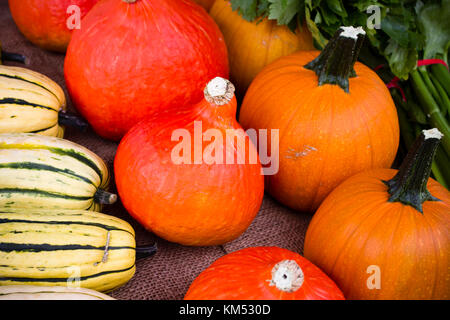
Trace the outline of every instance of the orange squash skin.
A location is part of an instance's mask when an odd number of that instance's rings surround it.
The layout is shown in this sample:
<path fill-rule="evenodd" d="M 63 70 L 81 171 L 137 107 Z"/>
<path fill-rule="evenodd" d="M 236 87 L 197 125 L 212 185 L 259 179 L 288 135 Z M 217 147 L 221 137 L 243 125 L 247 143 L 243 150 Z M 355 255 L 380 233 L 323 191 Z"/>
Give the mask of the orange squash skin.
<path fill-rule="evenodd" d="M 313 50 L 314 48 L 311 34 L 305 24 L 302 29 L 294 34 L 287 26 L 278 26 L 276 21 L 265 19 L 249 22 L 242 18 L 237 12 L 232 10 L 229 0 L 217 0 L 214 4 L 210 11 L 210 14 L 219 26 L 224 36 L 228 48 L 229 56 L 231 79 L 236 86 L 238 95 L 242 99 L 248 87 L 257 74 L 267 65 L 280 57 L 288 55 L 300 50 Z"/>
<path fill-rule="evenodd" d="M 80 18 L 83 18 L 87 13 L 99 0 L 9 0 L 9 7 L 13 18 L 20 31 L 24 34 L 24 36 L 34 44 L 42 48 L 53 51 L 61 52 L 65 52 L 71 38 L 72 31 L 67 26 L 67 21 L 71 15 L 67 10 L 70 5 L 77 5 L 80 9 Z"/>
<path fill-rule="evenodd" d="M 423 214 L 412 207 L 398 202 L 388 202 L 387 186 L 381 180 L 390 180 L 397 171 L 390 169 L 378 169 L 356 175 L 348 179 L 333 191 L 322 204 L 315 214 L 307 230 L 304 249 L 305 257 L 314 263 L 332 278 L 343 291 L 347 299 L 441 299 L 450 300 L 450 193 L 433 179 L 428 180 L 427 187 L 431 194 L 442 201 L 426 201 L 423 205 Z M 379 266 L 381 289 L 368 289 L 367 282 L 373 281 L 368 278 L 375 273 L 367 271 L 369 266 Z"/>
<path fill-rule="evenodd" d="M 390 167 L 395 157 L 399 142 L 399 126 L 395 105 L 384 83 L 372 70 L 357 61 L 354 67 L 358 77 L 349 79 L 350 93 L 346 92 L 336 85 L 325 84 L 319 87 L 316 74 L 302 66 L 318 56 L 318 51 L 304 51 L 283 57 L 266 67 L 253 81 L 244 99 L 241 109 L 239 121 L 244 128 L 267 129 L 279 129 L 279 170 L 277 174 L 266 177 L 266 188 L 276 199 L 293 209 L 312 212 L 317 208 L 329 192 L 345 179 L 361 171 L 379 167 Z"/>
<path fill-rule="evenodd" d="M 225 145 L 226 130 L 241 130 L 246 143 L 246 153 L 251 148 L 257 152 L 250 140 L 235 119 L 236 100 L 234 96 L 229 104 L 222 106 L 213 106 L 204 100 L 195 105 L 190 112 L 179 112 L 166 117 L 162 114 L 143 121 L 131 129 L 121 141 L 114 162 L 114 167 L 117 189 L 123 204 L 129 213 L 146 228 L 168 241 L 195 246 L 218 245 L 235 239 L 247 229 L 259 210 L 264 192 L 264 179 L 260 172 L 262 168 L 258 158 L 256 163 L 234 164 L 208 164 L 204 161 L 198 164 L 194 164 L 194 121 L 201 121 L 203 133 L 210 129 L 218 129 L 224 137 L 223 160 L 229 154 L 234 155 L 238 152 L 230 145 Z M 180 141 L 171 141 L 171 136 L 175 129 L 187 129 L 192 137 L 191 163 L 176 164 L 172 161 L 171 152 Z M 204 142 L 200 149 L 202 153 L 211 142 Z"/>
<path fill-rule="evenodd" d="M 215 76 L 228 77 L 228 63 L 226 46 L 219 28 L 205 11 L 191 1 L 183 0 L 138 0 L 134 3 L 126 3 L 122 0 L 105 0 L 95 6 L 83 20 L 84 28 L 75 31 L 68 49 L 65 64 L 65 77 L 69 93 L 77 109 L 86 119 L 100 136 L 113 140 L 120 140 L 131 127 L 144 118 L 160 111 L 171 112 L 171 108 L 180 109 L 197 102 L 202 98 L 202 91 L 207 82 Z"/>
<path fill-rule="evenodd" d="M 184 298 L 186 300 L 344 300 L 343 294 L 333 281 L 318 268 L 300 255 L 286 249 L 275 247 L 250 247 L 228 254 L 218 259 L 198 276 L 191 285 Z M 302 269 L 304 276 L 303 285 L 296 292 L 284 292 L 269 284 L 272 277 L 271 270 L 281 260 L 294 260 Z"/>

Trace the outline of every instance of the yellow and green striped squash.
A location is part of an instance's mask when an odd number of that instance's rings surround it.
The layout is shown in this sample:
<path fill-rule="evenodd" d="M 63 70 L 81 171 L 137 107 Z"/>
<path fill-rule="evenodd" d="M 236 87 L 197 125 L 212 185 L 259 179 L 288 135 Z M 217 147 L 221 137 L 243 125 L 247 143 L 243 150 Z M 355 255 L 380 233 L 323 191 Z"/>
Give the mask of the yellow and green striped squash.
<path fill-rule="evenodd" d="M 110 291 L 126 283 L 135 273 L 136 246 L 134 230 L 128 223 L 118 218 L 100 213 L 82 210 L 56 210 L 0 209 L 0 286 L 9 285 L 66 286 L 78 286 L 102 292 Z"/>
<path fill-rule="evenodd" d="M 37 133 L 43 135 L 63 137 L 64 133 L 63 127 L 59 125 L 59 121 L 60 111 L 66 111 L 66 100 L 65 95 L 61 87 L 55 82 L 46 76 L 37 72 L 25 68 L 0 65 L 0 133 L 11 133 L 18 132 Z"/>
<path fill-rule="evenodd" d="M 101 204 L 111 204 L 116 201 L 117 195 L 106 192 L 110 178 L 107 166 L 101 158 L 86 148 L 73 142 L 63 139 L 35 134 L 15 133 L 11 134 L 0 134 L 0 207 L 9 208 L 71 209 L 83 209 L 97 211 L 101 211 Z"/>

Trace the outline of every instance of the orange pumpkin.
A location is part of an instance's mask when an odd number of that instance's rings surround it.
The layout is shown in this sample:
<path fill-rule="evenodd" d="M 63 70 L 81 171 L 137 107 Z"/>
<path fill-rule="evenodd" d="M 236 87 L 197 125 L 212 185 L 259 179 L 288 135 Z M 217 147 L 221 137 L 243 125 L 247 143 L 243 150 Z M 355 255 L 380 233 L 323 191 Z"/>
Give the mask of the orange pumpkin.
<path fill-rule="evenodd" d="M 362 28 L 342 27 L 321 53 L 314 51 L 301 51 L 289 56 L 283 57 L 266 67 L 252 82 L 241 106 L 240 123 L 245 129 L 279 129 L 279 172 L 266 177 L 266 188 L 276 199 L 295 210 L 314 211 L 328 194 L 343 180 L 357 173 L 371 168 L 390 167 L 395 157 L 399 142 L 399 127 L 396 108 L 388 90 L 382 80 L 371 69 L 356 61 L 359 49 L 365 36 Z M 270 145 L 275 142 L 268 141 L 269 150 L 276 149 Z"/>
<path fill-rule="evenodd" d="M 314 49 L 313 42 L 311 34 L 305 25 L 294 34 L 287 26 L 277 25 L 276 20 L 258 19 L 252 22 L 243 19 L 237 12 L 232 10 L 229 0 L 217 0 L 211 9 L 210 14 L 219 26 L 224 36 L 228 48 L 231 76 L 231 80 L 235 84 L 237 91 L 237 96 L 242 98 L 251 82 L 258 73 L 267 65 L 280 57 L 285 56 L 299 50 L 310 50 Z"/>
<path fill-rule="evenodd" d="M 223 244 L 236 238 L 246 230 L 258 212 L 262 201 L 264 190 L 264 181 L 261 167 L 256 149 L 235 119 L 236 109 L 236 102 L 233 85 L 222 78 L 215 78 L 206 85 L 204 99 L 187 109 L 168 114 L 163 112 L 147 119 L 134 126 L 122 140 L 118 148 L 114 164 L 117 189 L 123 204 L 130 214 L 146 228 L 166 240 L 186 245 L 202 246 Z"/>
<path fill-rule="evenodd" d="M 330 194 L 322 204 L 314 216 L 307 230 L 304 249 L 305 256 L 328 274 L 343 291 L 347 299 L 450 299 L 450 194 L 448 190 L 429 177 L 434 154 L 441 137 L 440 133 L 435 129 L 423 132 L 411 149 L 399 170 L 387 169 L 378 169 L 358 174 L 345 181 Z"/>
<path fill-rule="evenodd" d="M 206 269 L 194 280 L 185 296 L 184 300 L 344 300 L 343 294 L 333 281 L 317 267 L 297 253 L 279 247 L 250 247 L 223 256 Z"/>
<path fill-rule="evenodd" d="M 199 4 L 203 7 L 208 11 L 212 6 L 213 5 L 215 0 L 195 0 L 193 1 Z"/>
<path fill-rule="evenodd" d="M 9 5 L 12 16 L 19 29 L 29 41 L 42 48 L 53 51 L 61 52 L 65 52 L 70 41 L 73 28 L 81 28 L 81 20 L 87 13 L 99 0 L 9 0 Z"/>

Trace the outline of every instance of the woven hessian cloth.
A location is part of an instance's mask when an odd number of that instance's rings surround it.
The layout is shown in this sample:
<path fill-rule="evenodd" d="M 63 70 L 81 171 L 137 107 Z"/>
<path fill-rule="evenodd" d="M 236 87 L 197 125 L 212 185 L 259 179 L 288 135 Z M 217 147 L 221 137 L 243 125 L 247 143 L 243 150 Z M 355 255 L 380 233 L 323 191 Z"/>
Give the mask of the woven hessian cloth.
<path fill-rule="evenodd" d="M 247 231 L 239 238 L 222 246 L 204 247 L 188 247 L 170 243 L 153 235 L 142 227 L 128 214 L 119 201 L 113 205 L 104 207 L 103 212 L 123 219 L 129 222 L 135 228 L 137 244 L 149 244 L 156 241 L 158 246 L 158 252 L 153 256 L 137 261 L 135 275 L 127 284 L 108 294 L 117 299 L 146 299 L 165 300 L 182 299 L 191 283 L 199 273 L 224 254 L 248 247 L 257 246 L 277 246 L 297 252 L 302 254 L 304 237 L 311 215 L 295 212 L 284 207 L 266 195 L 259 213 Z M 26 67 L 46 75 L 61 85 L 65 92 L 68 100 L 68 110 L 76 114 L 66 90 L 63 72 L 64 55 L 45 51 L 31 44 L 18 30 L 10 14 L 7 0 L 0 0 L 0 40 L 4 50 L 24 54 L 29 60 Z M 80 132 L 75 129 L 67 128 L 65 138 L 88 148 L 104 159 L 113 177 L 113 161 L 118 144 L 101 138 L 91 131 L 85 132 Z M 117 192 L 112 178 L 111 191 Z M 24 66 L 16 63 L 4 63 L 8 65 Z"/>

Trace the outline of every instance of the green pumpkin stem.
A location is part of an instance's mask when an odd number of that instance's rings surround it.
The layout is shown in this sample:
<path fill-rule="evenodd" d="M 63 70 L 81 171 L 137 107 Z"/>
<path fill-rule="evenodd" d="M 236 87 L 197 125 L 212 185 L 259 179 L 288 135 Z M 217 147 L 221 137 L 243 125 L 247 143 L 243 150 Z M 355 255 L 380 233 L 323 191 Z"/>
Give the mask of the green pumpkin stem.
<path fill-rule="evenodd" d="M 432 163 L 438 146 L 443 135 L 436 129 L 430 130 L 423 130 L 412 146 L 401 165 L 397 174 L 390 181 L 383 181 L 388 187 L 388 192 L 390 196 L 389 202 L 400 202 L 406 205 L 410 205 L 423 214 L 422 205 L 425 201 L 440 201 L 431 195 L 427 188 L 427 183 L 430 176 Z"/>
<path fill-rule="evenodd" d="M 320 86 L 324 84 L 335 84 L 342 88 L 345 92 L 349 93 L 349 78 L 357 76 L 354 67 L 354 65 L 358 58 L 358 56 L 364 40 L 365 33 L 361 27 L 356 28 L 352 27 L 341 27 L 329 41 L 318 57 L 307 64 L 304 67 L 315 72 L 318 77 L 318 85 Z"/>

